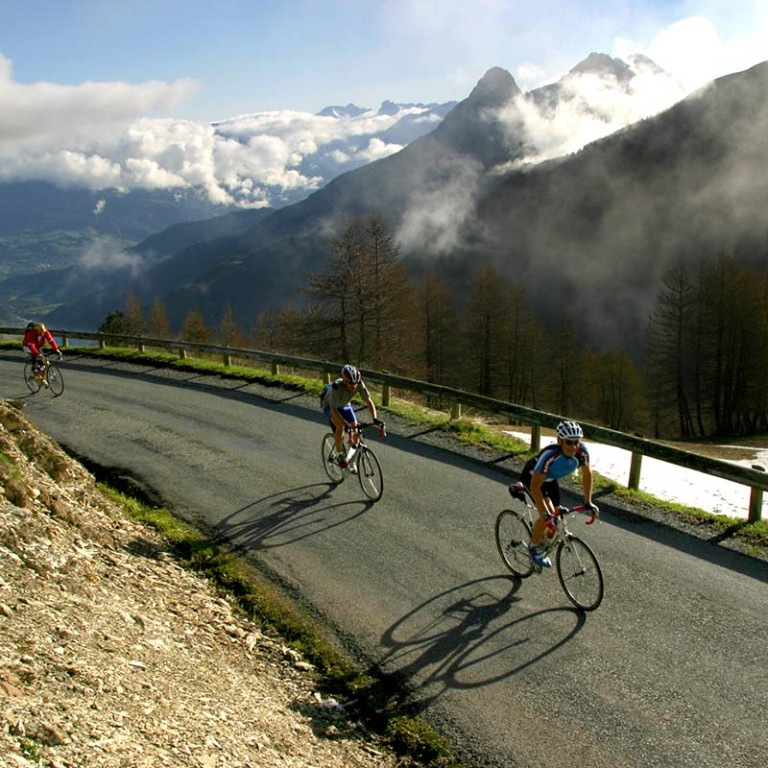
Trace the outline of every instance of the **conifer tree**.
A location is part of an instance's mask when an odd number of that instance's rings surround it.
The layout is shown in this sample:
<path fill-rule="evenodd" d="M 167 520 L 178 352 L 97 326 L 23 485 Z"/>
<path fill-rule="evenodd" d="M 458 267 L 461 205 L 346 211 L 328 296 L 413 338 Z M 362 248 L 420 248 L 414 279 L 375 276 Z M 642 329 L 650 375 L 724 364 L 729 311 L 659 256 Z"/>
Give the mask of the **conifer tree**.
<path fill-rule="evenodd" d="M 204 318 L 202 314 L 198 309 L 194 308 L 186 316 L 181 327 L 180 336 L 182 340 L 197 343 L 210 344 L 212 335 L 211 332 L 206 326 Z"/>
<path fill-rule="evenodd" d="M 171 339 L 173 336 L 172 328 L 165 308 L 162 302 L 159 298 L 155 298 L 150 313 L 148 324 L 148 335 L 154 338 L 167 339 Z"/>
<path fill-rule="evenodd" d="M 141 303 L 135 294 L 129 291 L 127 294 L 125 304 L 125 311 L 126 333 L 129 335 L 138 336 L 145 335 L 146 331 L 146 321 Z"/>

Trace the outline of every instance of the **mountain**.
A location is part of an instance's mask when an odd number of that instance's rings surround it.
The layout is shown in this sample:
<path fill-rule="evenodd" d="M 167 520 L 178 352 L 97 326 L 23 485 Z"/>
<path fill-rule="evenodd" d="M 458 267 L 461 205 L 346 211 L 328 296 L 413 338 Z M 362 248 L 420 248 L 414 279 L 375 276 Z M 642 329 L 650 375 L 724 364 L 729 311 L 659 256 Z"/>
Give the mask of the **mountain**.
<path fill-rule="evenodd" d="M 225 213 L 234 207 L 214 204 L 198 190 L 137 190 L 126 192 L 110 189 L 96 191 L 74 187 L 60 187 L 45 181 L 0 183 L 0 239 L 32 233 L 39 235 L 52 232 L 85 231 L 136 242 L 177 223 L 204 219 Z M 0 243 L 0 264 L 3 259 Z"/>
<path fill-rule="evenodd" d="M 237 142 L 259 162 L 261 146 L 281 145 L 287 160 L 282 174 L 267 168 L 263 178 L 253 178 L 271 207 L 280 208 L 300 201 L 341 174 L 400 151 L 403 147 L 432 130 L 454 106 L 456 102 L 438 103 L 396 103 L 385 99 L 377 110 L 353 105 L 325 107 L 313 116 L 301 113 L 287 113 L 277 112 L 248 114 L 213 123 L 217 139 Z"/>
<path fill-rule="evenodd" d="M 665 111 L 588 144 L 581 151 L 534 165 L 525 159 L 537 155 L 542 137 L 531 130 L 525 114 L 542 94 L 522 94 L 509 72 L 492 68 L 435 129 L 396 154 L 340 176 L 304 201 L 275 211 L 241 234 L 184 249 L 127 283 L 93 297 L 87 307 L 69 306 L 53 314 L 56 324 L 90 328 L 112 309 L 122 306 L 127 288 L 146 301 L 160 295 L 176 324 L 194 306 L 216 325 L 228 300 L 240 322 L 250 327 L 261 309 L 282 307 L 288 299 L 299 300 L 306 273 L 321 269 L 330 254 L 329 239 L 353 214 L 381 213 L 396 233 L 407 268 L 416 277 L 428 263 L 448 277 L 461 301 L 476 263 L 488 260 L 527 293 L 545 321 L 559 308 L 569 308 L 585 335 L 598 346 L 615 344 L 635 350 L 661 278 L 677 257 L 693 258 L 727 247 L 740 259 L 764 259 L 767 244 L 764 217 L 768 194 L 762 171 L 768 158 L 768 78 L 765 64 L 719 80 Z M 621 62 L 612 64 L 611 79 L 624 89 Z M 573 99 L 573 90 L 562 87 L 563 100 Z M 592 58 L 591 66 L 606 64 L 605 60 Z"/>
<path fill-rule="evenodd" d="M 210 169 L 201 166 L 198 177 L 214 176 L 224 157 L 234 163 L 239 157 L 253 177 L 238 181 L 224 193 L 210 179 L 206 185 L 145 190 L 85 189 L 72 182 L 61 187 L 47 181 L 0 182 L 0 322 L 13 323 L 45 313 L 69 294 L 78 295 L 89 279 L 94 290 L 100 291 L 154 265 L 155 260 L 146 258 L 149 248 L 139 248 L 140 260 L 130 247 L 177 224 L 210 221 L 212 232 L 191 236 L 194 229 L 172 230 L 170 241 L 183 231 L 187 245 L 237 233 L 245 227 L 221 228 L 222 224 L 244 221 L 250 216 L 236 217 L 242 203 L 238 188 L 272 202 L 277 207 L 297 202 L 343 172 L 392 153 L 433 129 L 455 104 L 399 104 L 385 100 L 378 111 L 352 105 L 322 109 L 317 120 L 312 115 L 273 113 L 247 115 L 213 124 Z M 177 143 L 152 158 L 150 168 L 166 160 L 179 166 L 180 156 L 188 151 L 190 168 L 205 163 L 205 143 L 200 144 L 199 135 L 185 144 L 181 126 Z M 275 168 L 259 152 L 265 141 L 272 150 L 284 143 L 285 151 L 271 153 L 288 158 L 286 169 Z M 162 136 L 148 146 L 162 146 Z M 227 202 L 211 202 L 224 199 L 230 194 L 235 197 Z M 221 218 L 230 211 L 235 219 Z M 234 153 L 232 143 L 241 145 Z M 140 158 L 135 167 L 144 167 Z M 236 170 L 227 164 L 229 174 Z"/>
<path fill-rule="evenodd" d="M 401 220 L 413 202 L 444 193 L 446 183 L 463 185 L 471 192 L 486 169 L 522 150 L 511 143 L 485 111 L 503 107 L 519 90 L 510 74 L 500 70 L 490 70 L 467 98 L 448 113 L 433 131 L 417 139 L 400 152 L 341 175 L 302 202 L 276 210 L 253 228 L 234 237 L 194 245 L 173 255 L 157 268 L 151 266 L 114 290 L 99 290 L 91 294 L 87 305 L 77 299 L 50 314 L 48 323 L 78 327 L 94 327 L 111 311 L 122 306 L 128 289 L 146 303 L 158 295 L 164 298 L 172 323 L 179 324 L 192 305 L 200 309 L 206 316 L 218 320 L 228 300 L 244 324 L 251 324 L 261 309 L 282 304 L 289 297 L 297 295 L 306 273 L 319 267 L 327 255 L 329 236 L 349 216 L 377 210 L 390 220 Z M 201 276 L 199 264 L 214 265 L 206 276 Z"/>
<path fill-rule="evenodd" d="M 723 77 L 655 117 L 629 127 L 587 147 L 576 155 L 509 174 L 481 200 L 472 228 L 463 231 L 465 246 L 452 254 L 452 268 L 463 262 L 466 274 L 479 259 L 489 259 L 507 276 L 543 301 L 547 311 L 568 307 L 587 337 L 600 345 L 638 350 L 644 325 L 663 277 L 679 258 L 692 261 L 725 250 L 742 263 L 765 265 L 768 254 L 768 178 L 764 172 L 768 159 L 768 65 L 767 61 L 744 72 Z"/>

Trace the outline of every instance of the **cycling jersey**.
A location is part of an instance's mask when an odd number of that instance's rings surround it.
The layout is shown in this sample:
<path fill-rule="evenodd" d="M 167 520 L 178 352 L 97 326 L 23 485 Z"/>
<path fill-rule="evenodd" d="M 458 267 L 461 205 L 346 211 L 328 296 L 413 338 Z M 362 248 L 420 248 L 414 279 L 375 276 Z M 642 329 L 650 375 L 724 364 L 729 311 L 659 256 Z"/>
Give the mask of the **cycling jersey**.
<path fill-rule="evenodd" d="M 569 458 L 564 455 L 559 445 L 553 444 L 543 449 L 532 462 L 531 471 L 542 473 L 546 476 L 544 482 L 556 480 L 571 474 L 581 467 L 589 464 L 589 452 L 584 444 L 580 444 L 573 457 Z"/>
<path fill-rule="evenodd" d="M 36 328 L 32 328 L 25 332 L 22 344 L 23 349 L 37 358 L 46 343 L 51 347 L 54 352 L 59 352 L 59 347 L 48 329 L 41 332 Z"/>
<path fill-rule="evenodd" d="M 371 399 L 371 398 L 366 386 L 361 379 L 355 390 L 350 391 L 343 378 L 339 378 L 324 388 L 321 400 L 321 406 L 324 410 L 327 408 L 334 408 L 338 409 L 349 405 L 355 394 L 359 393 L 365 403 Z"/>

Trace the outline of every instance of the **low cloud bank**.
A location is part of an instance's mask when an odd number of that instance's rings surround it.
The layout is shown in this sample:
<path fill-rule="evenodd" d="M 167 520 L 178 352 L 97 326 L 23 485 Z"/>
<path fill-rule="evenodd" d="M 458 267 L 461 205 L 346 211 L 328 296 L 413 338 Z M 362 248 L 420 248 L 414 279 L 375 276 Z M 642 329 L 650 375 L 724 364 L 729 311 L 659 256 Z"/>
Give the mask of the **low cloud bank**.
<path fill-rule="evenodd" d="M 4 107 L 0 116 L 0 182 L 46 180 L 61 185 L 97 190 L 111 188 L 122 190 L 203 187 L 212 203 L 257 207 L 267 206 L 292 193 L 310 194 L 329 180 L 320 174 L 303 171 L 303 163 L 312 156 L 345 170 L 397 152 L 403 146 L 385 142 L 373 135 L 386 130 L 406 114 L 419 114 L 424 108 L 415 107 L 390 115 L 368 112 L 356 117 L 322 116 L 288 111 L 245 115 L 212 125 L 170 118 L 154 119 L 143 116 L 148 112 L 170 111 L 194 93 L 199 85 L 189 79 L 168 83 L 152 82 L 136 85 L 121 83 L 86 83 L 72 87 L 45 83 L 22 85 L 13 80 L 11 62 L 0 53 L 0 99 Z"/>

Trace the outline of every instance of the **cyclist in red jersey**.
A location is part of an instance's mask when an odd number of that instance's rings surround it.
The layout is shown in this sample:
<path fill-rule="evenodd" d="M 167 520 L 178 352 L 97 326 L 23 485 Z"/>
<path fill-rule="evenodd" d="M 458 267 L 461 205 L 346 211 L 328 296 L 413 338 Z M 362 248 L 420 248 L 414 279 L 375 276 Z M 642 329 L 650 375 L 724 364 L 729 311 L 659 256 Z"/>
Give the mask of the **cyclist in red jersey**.
<path fill-rule="evenodd" d="M 52 350 L 58 354 L 59 359 L 62 359 L 62 354 L 56 342 L 50 332 L 43 323 L 35 323 L 31 322 L 27 324 L 24 337 L 22 343 L 23 350 L 31 355 L 33 368 L 37 373 L 38 369 L 38 361 L 42 351 L 46 344 L 51 347 Z"/>

